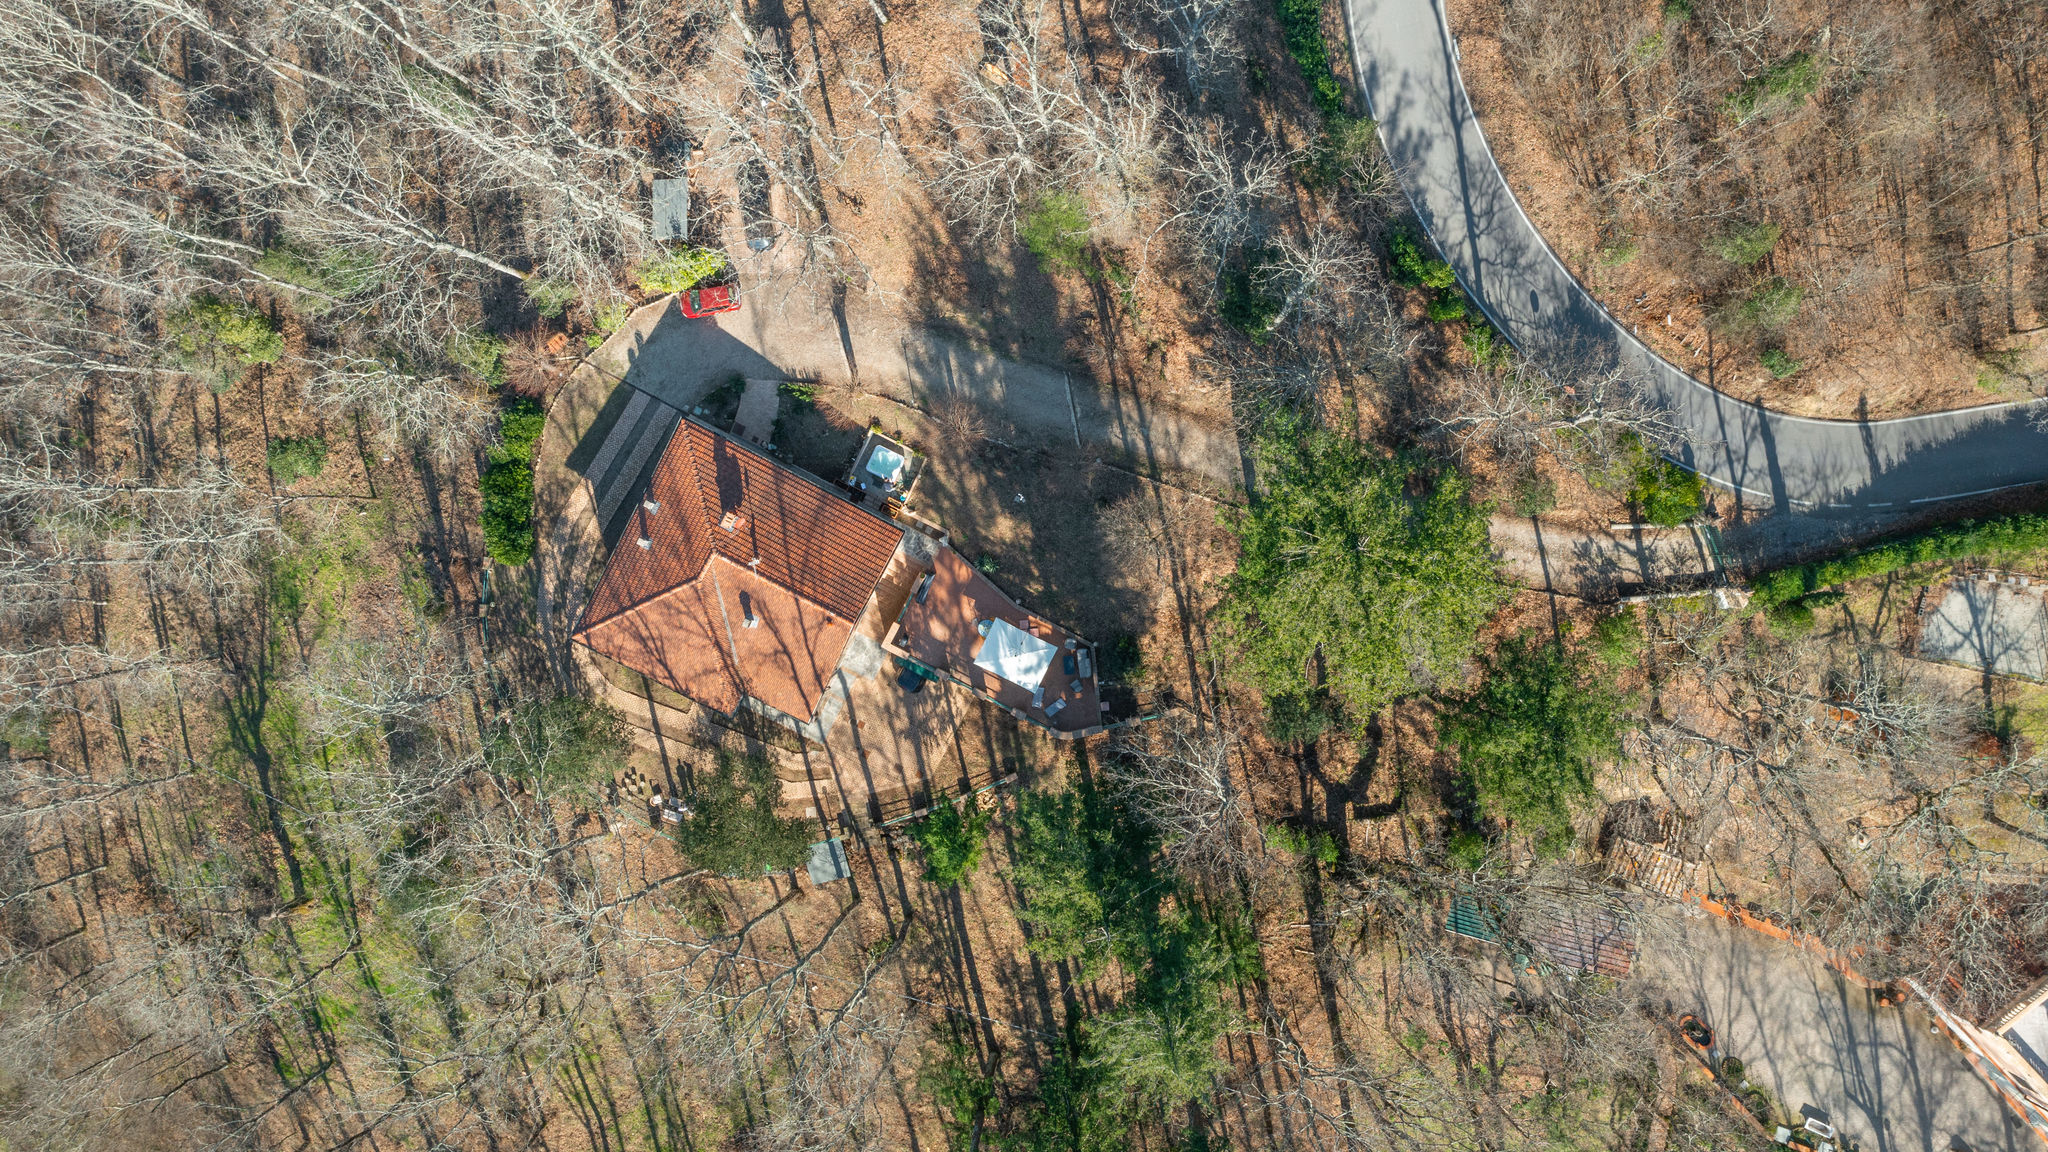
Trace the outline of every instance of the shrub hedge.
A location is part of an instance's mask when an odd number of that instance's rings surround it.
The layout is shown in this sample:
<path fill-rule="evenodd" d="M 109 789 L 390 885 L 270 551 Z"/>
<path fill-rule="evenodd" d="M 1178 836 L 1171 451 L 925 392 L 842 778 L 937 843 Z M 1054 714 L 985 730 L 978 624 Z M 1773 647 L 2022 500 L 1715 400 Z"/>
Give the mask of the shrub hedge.
<path fill-rule="evenodd" d="M 1323 5 L 1320 0 L 1276 0 L 1276 10 L 1282 29 L 1285 46 L 1307 82 L 1312 100 L 1326 118 L 1344 115 L 1344 95 L 1331 67 L 1329 51 L 1322 32 Z"/>
<path fill-rule="evenodd" d="M 1766 606 L 1790 603 L 1838 583 L 1885 573 L 1916 564 L 1974 556 L 2009 555 L 2048 548 L 2048 517 L 2036 514 L 2019 514 L 1980 521 L 1964 521 L 1903 535 L 1832 558 L 1801 564 L 1764 574 L 1753 585 L 1753 598 Z"/>
<path fill-rule="evenodd" d="M 509 402 L 501 413 L 501 444 L 491 448 L 480 482 L 482 500 L 481 521 L 487 552 L 493 560 L 510 565 L 521 565 L 531 558 L 534 549 L 533 504 L 534 494 L 533 451 L 544 427 L 545 415 L 538 402 L 523 397 Z"/>
<path fill-rule="evenodd" d="M 714 249 L 687 246 L 666 251 L 638 266 L 635 271 L 636 278 L 643 291 L 665 294 L 686 291 L 725 272 L 728 266 L 724 253 Z"/>

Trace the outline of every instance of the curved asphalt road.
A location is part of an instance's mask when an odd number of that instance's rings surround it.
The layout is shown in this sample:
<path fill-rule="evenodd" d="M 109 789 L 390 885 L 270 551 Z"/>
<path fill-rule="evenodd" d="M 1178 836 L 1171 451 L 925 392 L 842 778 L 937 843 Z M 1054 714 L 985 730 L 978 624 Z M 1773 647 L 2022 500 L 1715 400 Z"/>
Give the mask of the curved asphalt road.
<path fill-rule="evenodd" d="M 1877 422 L 1819 420 L 1782 414 L 1717 393 L 1654 354 L 1600 307 L 1556 258 L 1516 202 L 1490 152 L 1462 87 L 1440 0 L 1346 0 L 1358 75 L 1379 131 L 1416 213 L 1469 292 L 1517 347 L 1568 347 L 1611 365 L 1617 360 L 1645 376 L 1655 397 L 1673 411 L 1687 436 L 1669 455 L 1708 478 L 1782 510 L 1900 507 L 2048 481 L 2048 433 L 2030 423 L 2028 405 L 1998 405 Z"/>

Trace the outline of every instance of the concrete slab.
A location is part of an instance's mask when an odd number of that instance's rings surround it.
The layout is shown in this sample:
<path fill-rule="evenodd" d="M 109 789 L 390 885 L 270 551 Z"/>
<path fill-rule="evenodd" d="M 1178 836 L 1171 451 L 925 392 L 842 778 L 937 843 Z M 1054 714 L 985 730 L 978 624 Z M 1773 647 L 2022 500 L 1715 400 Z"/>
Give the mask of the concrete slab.
<path fill-rule="evenodd" d="M 2044 1077 L 2048 1077 L 2048 1004 L 2037 1004 L 2008 1026 L 2001 1035 Z"/>
<path fill-rule="evenodd" d="M 658 243 L 686 243 L 689 235 L 688 222 L 689 197 L 688 184 L 686 179 L 654 179 L 652 189 L 652 218 L 654 237 Z"/>
<path fill-rule="evenodd" d="M 2048 681 L 2048 601 L 2044 601 L 2044 586 L 2038 582 L 2021 585 L 2013 578 L 2000 580 L 1972 577 L 1953 581 L 1941 602 L 1923 618 L 1919 652 L 1923 658 L 1957 663 L 2005 675 Z"/>
<path fill-rule="evenodd" d="M 771 445 L 780 405 L 780 379 L 747 378 L 732 428 L 734 436 L 765 446 Z"/>
<path fill-rule="evenodd" d="M 1693 1011 L 1715 1031 L 1719 1052 L 1743 1060 L 1748 1078 L 1768 1088 L 1788 1111 L 1810 1106 L 1830 1114 L 1834 1126 L 1868 1152 L 2020 1152 L 2040 1145 L 2013 1122 L 2003 1102 L 1918 1007 L 1879 1007 L 1871 993 L 1848 983 L 1808 953 L 1714 918 L 1692 920 L 1666 905 L 1645 916 L 1637 974 L 1668 989 L 1673 1013 Z"/>
<path fill-rule="evenodd" d="M 840 839 L 834 838 L 814 845 L 806 868 L 813 884 L 821 886 L 831 882 L 849 877 L 851 873 L 844 847 Z"/>

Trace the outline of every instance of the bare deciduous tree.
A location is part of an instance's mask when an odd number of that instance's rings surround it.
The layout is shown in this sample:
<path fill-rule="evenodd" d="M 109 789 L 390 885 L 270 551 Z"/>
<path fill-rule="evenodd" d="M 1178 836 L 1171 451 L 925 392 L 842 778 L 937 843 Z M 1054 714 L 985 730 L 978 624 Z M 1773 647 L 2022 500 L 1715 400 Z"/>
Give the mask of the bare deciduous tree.
<path fill-rule="evenodd" d="M 1237 24 L 1241 16 L 1242 0 L 1122 0 L 1112 8 L 1120 42 L 1129 50 L 1148 55 L 1167 55 L 1178 65 L 1185 83 L 1198 102 L 1206 99 L 1224 69 L 1243 57 L 1244 49 Z M 1154 42 L 1148 43 L 1141 34 L 1144 30 L 1154 32 Z"/>
<path fill-rule="evenodd" d="M 1257 856 L 1257 835 L 1230 773 L 1236 744 L 1218 723 L 1202 724 L 1182 712 L 1156 723 L 1132 729 L 1118 738 L 1107 768 L 1108 777 L 1122 790 L 1136 815 L 1161 835 L 1167 859 L 1191 875 L 1226 878 Z"/>
<path fill-rule="evenodd" d="M 934 189 L 952 207 L 954 218 L 984 238 L 1013 234 L 1019 209 L 1049 190 L 1072 191 L 1088 201 L 1091 226 L 1112 242 L 1135 237 L 1143 197 L 1158 177 L 1162 158 L 1161 122 L 1166 113 L 1155 91 L 1134 72 L 1126 72 L 1116 87 L 1103 88 L 1084 76 L 1080 63 L 1048 42 L 1042 11 L 1016 3 L 983 10 L 983 40 L 1000 48 L 1000 56 L 959 73 L 960 97 L 945 108 L 940 138 L 933 143 Z"/>
<path fill-rule="evenodd" d="M 1177 118 L 1172 122 L 1178 147 L 1163 169 L 1176 181 L 1175 210 L 1160 227 L 1182 237 L 1197 257 L 1219 278 L 1229 257 L 1263 233 L 1265 205 L 1276 193 L 1298 154 L 1282 150 L 1262 137 L 1241 145 L 1233 141 L 1220 122 Z"/>
<path fill-rule="evenodd" d="M 1462 453 L 1478 449 L 1511 466 L 1526 466 L 1543 454 L 1590 473 L 1603 473 L 1640 445 L 1654 447 L 1679 441 L 1678 429 L 1667 409 L 1657 402 L 1637 375 L 1623 366 L 1587 367 L 1580 358 L 1540 356 L 1512 361 L 1505 369 L 1475 368 L 1450 378 L 1427 420 L 1432 431 Z"/>
<path fill-rule="evenodd" d="M 490 435 L 494 412 L 475 388 L 449 375 L 420 376 L 403 372 L 378 359 L 354 358 L 332 362 L 308 379 L 307 392 L 315 402 L 339 412 L 358 411 L 364 413 L 384 444 L 393 448 L 401 442 L 420 444 L 444 458 L 469 449 Z"/>

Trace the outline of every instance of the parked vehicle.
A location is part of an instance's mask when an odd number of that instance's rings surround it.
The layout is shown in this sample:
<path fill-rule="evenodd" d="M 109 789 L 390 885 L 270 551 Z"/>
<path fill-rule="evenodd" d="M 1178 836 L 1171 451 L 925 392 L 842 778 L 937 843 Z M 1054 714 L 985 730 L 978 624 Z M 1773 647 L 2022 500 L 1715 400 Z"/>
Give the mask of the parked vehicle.
<path fill-rule="evenodd" d="M 691 318 L 704 318 L 720 313 L 736 311 L 741 307 L 736 284 L 728 282 L 689 289 L 678 295 L 679 307 L 685 316 Z"/>

